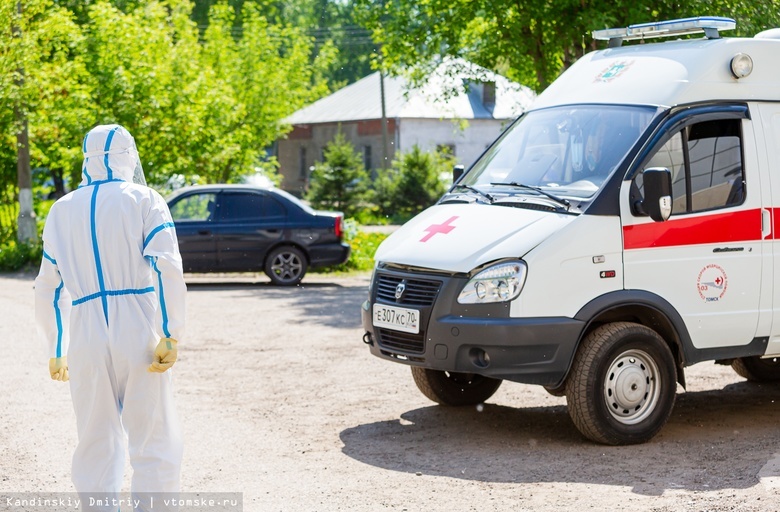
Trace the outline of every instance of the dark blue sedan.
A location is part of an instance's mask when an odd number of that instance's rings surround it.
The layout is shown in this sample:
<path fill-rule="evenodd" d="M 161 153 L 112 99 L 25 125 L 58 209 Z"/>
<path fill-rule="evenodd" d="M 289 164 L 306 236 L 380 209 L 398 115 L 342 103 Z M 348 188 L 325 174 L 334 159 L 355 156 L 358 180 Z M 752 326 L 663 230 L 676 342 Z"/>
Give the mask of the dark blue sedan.
<path fill-rule="evenodd" d="M 350 248 L 343 240 L 343 214 L 339 212 L 315 211 L 295 197 L 279 189 L 245 185 L 199 185 L 179 189 L 166 199 L 174 220 L 185 272 L 249 272 L 264 271 L 275 285 L 295 285 L 301 281 L 308 268 L 341 264 L 349 258 Z"/>

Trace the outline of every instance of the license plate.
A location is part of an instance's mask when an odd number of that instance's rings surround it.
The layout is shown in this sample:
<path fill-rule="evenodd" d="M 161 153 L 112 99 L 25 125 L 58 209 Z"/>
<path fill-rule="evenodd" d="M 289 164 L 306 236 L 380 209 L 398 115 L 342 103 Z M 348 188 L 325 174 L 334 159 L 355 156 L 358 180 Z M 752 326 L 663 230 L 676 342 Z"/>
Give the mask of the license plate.
<path fill-rule="evenodd" d="M 419 326 L 420 312 L 417 310 L 379 304 L 373 304 L 373 325 L 399 331 L 417 334 L 419 333 Z"/>

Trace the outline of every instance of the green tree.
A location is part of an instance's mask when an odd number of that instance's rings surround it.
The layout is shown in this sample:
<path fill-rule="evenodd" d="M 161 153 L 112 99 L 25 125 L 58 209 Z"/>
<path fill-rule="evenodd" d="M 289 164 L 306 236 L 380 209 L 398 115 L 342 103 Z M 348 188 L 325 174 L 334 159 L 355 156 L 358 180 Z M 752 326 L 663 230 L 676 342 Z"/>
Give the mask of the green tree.
<path fill-rule="evenodd" d="M 85 39 L 81 30 L 69 12 L 63 9 L 49 11 L 46 23 L 37 34 L 38 63 L 27 75 L 36 85 L 29 106 L 31 158 L 38 168 L 44 169 L 59 188 L 57 192 L 62 193 L 64 184 L 69 181 L 72 187 L 80 178 L 82 159 L 80 141 L 90 124 L 89 106 L 92 101 L 91 77 L 84 62 Z"/>
<path fill-rule="evenodd" d="M 449 178 L 456 159 L 447 151 L 423 152 L 419 146 L 414 145 L 411 151 L 402 154 L 394 160 L 391 169 L 381 172 L 376 181 L 376 201 L 382 214 L 393 216 L 410 217 L 435 203 L 446 191 L 446 184 L 442 176 Z"/>
<path fill-rule="evenodd" d="M 148 180 L 159 185 L 173 175 L 182 175 L 210 182 L 230 182 L 252 173 L 267 147 L 287 129 L 279 122 L 282 118 L 326 92 L 321 70 L 326 68 L 331 58 L 328 47 L 311 59 L 312 42 L 296 28 L 269 24 L 255 2 L 244 2 L 242 13 L 244 32 L 234 35 L 235 10 L 224 0 L 211 7 L 209 26 L 202 35 L 190 17 L 191 3 L 185 0 L 154 0 L 126 14 L 106 1 L 96 3 L 89 11 L 90 23 L 86 26 L 89 52 L 88 64 L 96 83 L 93 122 L 117 122 L 127 127 L 136 138 Z"/>
<path fill-rule="evenodd" d="M 332 62 L 325 74 L 330 90 L 334 90 L 364 77 L 371 73 L 371 61 L 376 49 L 370 30 L 360 26 L 355 16 L 355 0 L 264 0 L 262 4 L 263 14 L 272 25 L 296 26 L 315 41 L 315 55 L 320 47 L 331 46 L 337 49 Z M 218 3 L 218 0 L 195 0 L 192 17 L 203 32 L 209 25 L 209 13 L 212 6 Z M 232 29 L 234 36 L 242 34 L 246 31 L 241 14 L 246 0 L 229 0 L 228 5 L 236 13 Z"/>
<path fill-rule="evenodd" d="M 305 196 L 315 208 L 333 209 L 343 211 L 346 216 L 353 216 L 365 201 L 367 192 L 366 187 L 369 180 L 368 174 L 364 167 L 361 156 L 340 131 L 326 147 L 324 153 L 324 161 L 315 165 L 311 177 L 310 188 Z"/>
<path fill-rule="evenodd" d="M 682 3 L 668 0 L 655 0 L 638 2 L 591 0 L 531 0 L 520 2 L 513 0 L 429 0 L 422 2 L 415 0 L 357 0 L 361 21 L 373 31 L 375 40 L 382 45 L 381 53 L 384 66 L 392 70 L 415 69 L 417 78 L 426 75 L 443 56 L 462 57 L 540 91 L 585 52 L 597 47 L 591 36 L 593 30 L 658 20 L 701 15 L 724 15 L 734 17 L 738 23 L 738 31 L 729 34 L 751 36 L 761 29 L 778 26 L 780 14 L 771 0 L 756 2 L 745 0 L 694 0 Z"/>
<path fill-rule="evenodd" d="M 20 191 L 17 187 L 17 148 L 30 156 L 34 167 L 45 166 L 60 174 L 72 164 L 72 151 L 67 146 L 68 134 L 77 128 L 83 115 L 79 108 L 83 98 L 89 96 L 89 91 L 84 86 L 86 74 L 83 64 L 76 56 L 80 47 L 80 32 L 69 11 L 54 4 L 49 0 L 0 0 L 0 17 L 8 21 L 0 30 L 0 194 L 3 206 L 0 215 L 0 242 L 10 239 L 16 228 L 9 220 L 20 211 L 30 208 L 31 189 L 27 188 L 28 177 L 20 177 L 19 183 L 25 182 Z M 17 146 L 17 133 L 29 133 L 28 143 Z M 31 230 L 34 237 L 34 223 L 24 232 Z"/>

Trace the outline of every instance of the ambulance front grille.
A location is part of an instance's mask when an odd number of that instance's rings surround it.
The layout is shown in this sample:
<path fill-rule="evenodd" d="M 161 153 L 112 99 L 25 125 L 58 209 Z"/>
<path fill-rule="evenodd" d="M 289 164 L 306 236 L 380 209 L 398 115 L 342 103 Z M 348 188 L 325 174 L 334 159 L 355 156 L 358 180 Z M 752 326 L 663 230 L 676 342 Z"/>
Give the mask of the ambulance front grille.
<path fill-rule="evenodd" d="M 441 285 L 440 281 L 421 279 L 406 278 L 393 275 L 379 274 L 376 281 L 377 289 L 377 298 L 390 303 L 401 304 L 408 306 L 413 306 L 424 307 L 431 306 L 435 300 Z M 400 299 L 396 299 L 396 292 L 398 285 L 403 283 L 405 287 L 404 291 Z"/>
<path fill-rule="evenodd" d="M 398 350 L 407 353 L 411 353 L 422 354 L 425 349 L 425 337 L 424 333 L 414 334 L 378 328 L 377 332 L 379 344 L 384 348 Z"/>

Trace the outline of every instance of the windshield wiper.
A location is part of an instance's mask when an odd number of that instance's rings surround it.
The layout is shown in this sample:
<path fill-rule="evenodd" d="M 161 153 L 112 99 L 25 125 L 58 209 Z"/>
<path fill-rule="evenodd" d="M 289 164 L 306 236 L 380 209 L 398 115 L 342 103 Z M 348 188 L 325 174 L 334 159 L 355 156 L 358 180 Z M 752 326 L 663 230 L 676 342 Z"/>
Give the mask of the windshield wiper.
<path fill-rule="evenodd" d="M 476 193 L 486 199 L 489 203 L 493 204 L 494 200 L 493 196 L 478 189 L 469 185 L 461 184 L 455 184 L 451 187 L 450 192 L 457 189 L 465 189 Z"/>
<path fill-rule="evenodd" d="M 550 193 L 545 191 L 538 187 L 527 185 L 515 182 L 495 182 L 490 185 L 499 186 L 509 186 L 524 189 L 531 190 L 543 195 L 564 206 L 568 210 L 572 204 L 568 200 L 556 196 Z"/>

